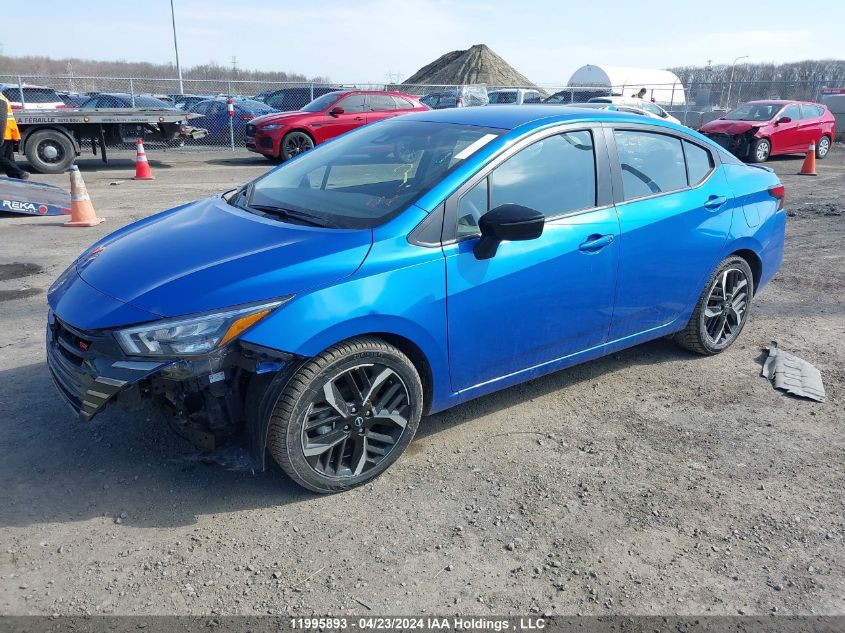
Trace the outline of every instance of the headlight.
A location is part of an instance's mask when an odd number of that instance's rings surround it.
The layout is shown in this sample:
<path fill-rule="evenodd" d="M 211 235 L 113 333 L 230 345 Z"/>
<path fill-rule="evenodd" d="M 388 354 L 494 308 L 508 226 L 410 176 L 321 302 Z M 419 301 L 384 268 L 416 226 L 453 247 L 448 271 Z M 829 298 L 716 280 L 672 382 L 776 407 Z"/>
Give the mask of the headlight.
<path fill-rule="evenodd" d="M 260 126 L 259 129 L 264 130 L 275 130 L 284 127 L 282 124 L 268 124 L 266 125 Z"/>
<path fill-rule="evenodd" d="M 117 340 L 126 354 L 146 356 L 175 356 L 189 354 L 202 354 L 224 345 L 238 336 L 269 314 L 276 308 L 290 300 L 292 296 L 278 300 L 184 318 L 168 319 L 116 331 Z"/>

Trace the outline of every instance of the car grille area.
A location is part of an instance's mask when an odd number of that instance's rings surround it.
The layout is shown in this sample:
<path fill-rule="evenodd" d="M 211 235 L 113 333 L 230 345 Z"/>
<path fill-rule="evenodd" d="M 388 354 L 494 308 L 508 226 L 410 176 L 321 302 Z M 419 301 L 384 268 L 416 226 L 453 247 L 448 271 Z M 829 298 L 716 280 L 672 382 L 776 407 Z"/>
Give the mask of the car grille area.
<path fill-rule="evenodd" d="M 252 124 L 247 124 L 245 128 L 245 136 L 250 137 L 251 137 L 255 136 L 256 130 L 256 125 Z"/>
<path fill-rule="evenodd" d="M 103 408 L 105 404 L 127 384 L 127 380 L 120 378 L 101 375 L 98 362 L 107 362 L 97 348 L 104 344 L 104 337 L 78 330 L 63 322 L 51 313 L 48 318 L 46 337 L 47 364 L 53 379 L 60 393 L 64 399 L 83 421 L 88 421 Z"/>

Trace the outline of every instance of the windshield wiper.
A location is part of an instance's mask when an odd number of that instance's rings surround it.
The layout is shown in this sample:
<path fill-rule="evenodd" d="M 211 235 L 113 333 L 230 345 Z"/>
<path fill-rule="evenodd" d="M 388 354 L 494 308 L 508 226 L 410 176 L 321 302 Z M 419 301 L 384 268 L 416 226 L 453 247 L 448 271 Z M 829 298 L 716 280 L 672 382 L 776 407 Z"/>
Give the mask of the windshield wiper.
<path fill-rule="evenodd" d="M 273 205 L 255 204 L 249 204 L 247 208 L 260 211 L 266 214 L 289 219 L 305 224 L 327 228 L 337 228 L 337 225 L 323 217 L 296 210 L 289 209 Z"/>

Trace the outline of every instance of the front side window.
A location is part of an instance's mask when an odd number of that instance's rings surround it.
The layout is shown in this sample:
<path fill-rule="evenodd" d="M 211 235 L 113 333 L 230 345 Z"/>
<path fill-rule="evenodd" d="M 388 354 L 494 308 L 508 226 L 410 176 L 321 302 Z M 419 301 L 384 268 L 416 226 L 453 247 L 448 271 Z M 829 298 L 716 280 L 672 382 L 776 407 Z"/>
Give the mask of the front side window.
<path fill-rule="evenodd" d="M 372 228 L 399 212 L 437 183 L 452 169 L 499 135 L 501 131 L 476 126 L 394 119 L 364 127 L 335 139 L 304 154 L 252 182 L 244 209 L 285 216 L 285 210 L 301 215 L 305 214 L 329 227 L 350 228 Z"/>
<path fill-rule="evenodd" d="M 321 112 L 327 108 L 344 93 L 338 91 L 334 91 L 316 98 L 305 105 L 302 109 L 302 111 L 309 112 Z"/>
<path fill-rule="evenodd" d="M 778 115 L 778 119 L 785 117 L 789 117 L 793 121 L 797 121 L 801 119 L 801 108 L 797 105 L 790 105 L 783 109 L 783 111 Z"/>
<path fill-rule="evenodd" d="M 713 160 L 709 151 L 697 145 L 683 141 L 683 145 L 686 158 L 688 180 L 689 186 L 694 186 L 705 180 L 712 170 L 714 166 Z"/>
<path fill-rule="evenodd" d="M 456 238 L 459 239 L 464 237 L 478 234 L 478 219 L 488 211 L 488 179 L 486 177 L 460 198 L 458 205 L 456 232 Z"/>
<path fill-rule="evenodd" d="M 622 175 L 624 200 L 628 200 L 681 189 L 687 186 L 686 168 L 680 139 L 657 133 L 623 130 L 615 130 L 614 134 Z"/>
<path fill-rule="evenodd" d="M 365 99 L 364 95 L 359 94 L 357 95 L 352 95 L 338 102 L 335 107 L 343 108 L 345 114 L 354 113 L 359 113 L 365 111 Z"/>
<path fill-rule="evenodd" d="M 571 211 L 593 207 L 596 203 L 596 173 L 594 147 L 591 133 L 587 131 L 575 131 L 548 137 L 525 148 L 494 170 L 490 177 L 490 203 L 491 209 L 509 202 L 532 208 L 551 218 Z"/>

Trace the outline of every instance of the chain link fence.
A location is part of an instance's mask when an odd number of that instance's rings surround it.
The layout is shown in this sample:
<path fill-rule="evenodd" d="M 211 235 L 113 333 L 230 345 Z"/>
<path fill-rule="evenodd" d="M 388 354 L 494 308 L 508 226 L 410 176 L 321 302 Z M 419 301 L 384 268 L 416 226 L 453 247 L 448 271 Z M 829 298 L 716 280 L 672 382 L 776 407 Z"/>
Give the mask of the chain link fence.
<path fill-rule="evenodd" d="M 413 85 L 390 83 L 326 83 L 246 81 L 222 79 L 178 79 L 174 78 L 11 75 L 0 75 L 3 93 L 12 101 L 31 107 L 44 107 L 47 96 L 35 87 L 45 87 L 56 91 L 68 107 L 174 107 L 198 115 L 190 119 L 190 125 L 207 129 L 209 134 L 203 139 L 188 139 L 179 148 L 168 147 L 168 151 L 198 149 L 243 149 L 246 127 L 252 118 L 271 112 L 298 110 L 314 99 L 331 91 L 344 89 L 393 90 L 416 96 L 432 108 L 454 107 L 460 98 L 462 105 L 480 105 L 485 101 L 475 98 L 479 93 L 518 89 L 533 91 L 527 101 L 547 100 L 562 104 L 582 103 L 596 97 L 618 95 L 629 97 L 645 88 L 645 100 L 652 100 L 689 127 L 697 128 L 743 102 L 761 99 L 788 99 L 818 101 L 826 88 L 841 87 L 841 82 L 833 80 L 810 80 L 802 82 L 772 81 L 735 81 L 697 82 L 688 84 L 595 86 L 568 86 L 549 84 L 526 86 Z M 234 116 L 228 116 L 226 100 L 233 99 Z"/>

